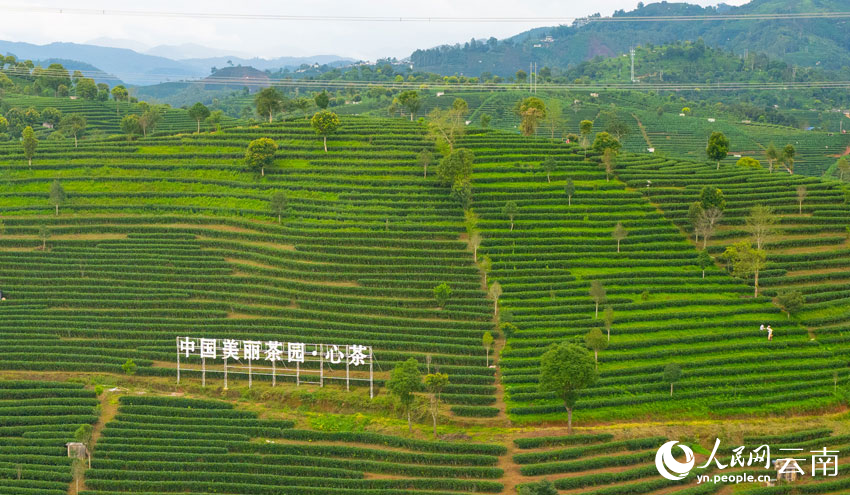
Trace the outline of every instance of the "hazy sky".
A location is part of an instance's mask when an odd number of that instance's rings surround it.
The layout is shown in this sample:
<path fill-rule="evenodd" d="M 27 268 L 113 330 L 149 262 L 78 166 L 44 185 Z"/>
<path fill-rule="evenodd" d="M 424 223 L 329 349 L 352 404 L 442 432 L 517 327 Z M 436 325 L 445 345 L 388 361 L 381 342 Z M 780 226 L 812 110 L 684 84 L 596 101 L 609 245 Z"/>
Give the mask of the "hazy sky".
<path fill-rule="evenodd" d="M 114 9 L 155 11 L 293 15 L 493 17 L 580 17 L 598 12 L 607 16 L 617 9 L 632 10 L 638 0 L 597 0 L 593 1 L 557 0 L 436 0 L 418 1 L 378 0 L 360 1 L 344 0 L 268 1 L 237 2 L 220 0 L 188 1 L 146 0 L 142 2 L 121 2 L 98 0 L 53 1 L 49 0 L 21 1 L 0 0 L 0 39 L 43 44 L 55 41 L 85 42 L 100 38 L 127 40 L 149 46 L 194 43 L 228 51 L 235 55 L 248 54 L 264 57 L 332 54 L 370 60 L 385 56 L 405 57 L 416 49 L 492 36 L 503 38 L 533 27 L 553 23 L 487 22 L 463 23 L 290 21 L 167 18 L 121 16 L 102 16 L 13 12 L 1 7 L 27 5 L 56 8 Z M 716 0 L 690 0 L 701 5 L 717 4 Z M 725 0 L 728 4 L 741 5 L 748 0 Z"/>

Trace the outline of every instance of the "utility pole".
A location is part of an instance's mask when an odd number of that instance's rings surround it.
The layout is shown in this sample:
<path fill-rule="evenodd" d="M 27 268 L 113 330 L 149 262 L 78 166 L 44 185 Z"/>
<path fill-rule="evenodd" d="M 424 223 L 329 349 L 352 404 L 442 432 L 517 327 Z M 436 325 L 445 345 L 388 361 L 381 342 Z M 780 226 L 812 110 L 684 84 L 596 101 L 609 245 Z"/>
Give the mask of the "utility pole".
<path fill-rule="evenodd" d="M 631 63 L 631 82 L 634 83 L 636 82 L 635 78 L 634 65 L 635 53 L 635 49 L 631 47 L 630 51 Z"/>

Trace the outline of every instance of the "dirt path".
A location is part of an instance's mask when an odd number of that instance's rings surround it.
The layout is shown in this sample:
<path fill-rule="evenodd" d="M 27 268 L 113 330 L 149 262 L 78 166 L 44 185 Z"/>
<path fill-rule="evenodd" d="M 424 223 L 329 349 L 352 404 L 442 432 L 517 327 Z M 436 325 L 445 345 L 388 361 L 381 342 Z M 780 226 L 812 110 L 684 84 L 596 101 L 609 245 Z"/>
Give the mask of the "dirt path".
<path fill-rule="evenodd" d="M 654 147 L 647 133 L 645 128 L 640 120 L 635 113 L 631 113 L 632 117 L 636 120 L 637 124 L 642 135 L 649 148 L 653 148 Z"/>
<path fill-rule="evenodd" d="M 118 398 L 121 394 L 104 391 L 101 396 L 101 407 L 99 419 L 93 426 L 91 439 L 89 447 L 90 452 L 93 452 L 105 426 L 109 422 L 116 416 L 118 409 Z M 69 495 L 77 495 L 76 482 L 72 481 L 68 491 Z M 80 491 L 86 490 L 84 475 L 79 484 L 80 486 Z"/>

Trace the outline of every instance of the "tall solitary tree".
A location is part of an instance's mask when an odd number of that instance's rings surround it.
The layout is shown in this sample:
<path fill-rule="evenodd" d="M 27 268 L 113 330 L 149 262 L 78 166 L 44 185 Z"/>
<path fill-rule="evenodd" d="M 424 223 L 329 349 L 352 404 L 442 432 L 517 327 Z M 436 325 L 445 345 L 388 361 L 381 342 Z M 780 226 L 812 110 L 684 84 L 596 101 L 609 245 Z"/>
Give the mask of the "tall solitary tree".
<path fill-rule="evenodd" d="M 765 158 L 768 162 L 769 168 L 769 172 L 772 173 L 774 169 L 776 163 L 780 158 L 780 153 L 772 142 L 766 149 L 764 153 Z"/>
<path fill-rule="evenodd" d="M 318 93 L 314 96 L 314 101 L 317 107 L 322 110 L 327 109 L 330 102 L 330 98 L 326 90 L 322 90 L 322 92 Z"/>
<path fill-rule="evenodd" d="M 273 163 L 275 153 L 279 147 L 273 139 L 265 138 L 259 138 L 250 142 L 247 148 L 245 158 L 246 163 L 252 170 L 261 172 L 261 176 L 264 176 L 264 169 Z"/>
<path fill-rule="evenodd" d="M 575 344 L 563 343 L 551 346 L 541 357 L 540 364 L 539 388 L 543 392 L 553 392 L 563 403 L 568 415 L 568 434 L 572 434 L 572 412 L 578 397 L 579 391 L 595 383 L 598 376 L 593 358 L 587 350 Z"/>
<path fill-rule="evenodd" d="M 606 298 L 606 291 L 601 281 L 597 280 L 592 280 L 590 286 L 589 293 L 595 304 L 595 318 L 598 318 L 598 308 L 601 303 L 605 302 Z"/>
<path fill-rule="evenodd" d="M 503 215 L 509 219 L 510 223 L 510 231 L 512 231 L 514 227 L 514 219 L 517 213 L 518 213 L 518 209 L 517 204 L 513 201 L 508 201 L 504 206 L 502 210 Z"/>
<path fill-rule="evenodd" d="M 155 109 L 147 109 L 139 118 L 139 125 L 142 131 L 144 137 L 146 137 L 147 129 L 152 131 L 161 120 L 162 118 L 161 114 Z"/>
<path fill-rule="evenodd" d="M 488 331 L 483 334 L 482 339 L 482 345 L 485 350 L 485 365 L 489 367 L 489 353 L 492 348 L 494 343 L 494 339 L 491 333 Z"/>
<path fill-rule="evenodd" d="M 799 311 L 805 305 L 805 298 L 803 294 L 800 290 L 783 290 L 778 292 L 775 301 L 780 308 L 784 311 L 789 319 L 791 313 Z"/>
<path fill-rule="evenodd" d="M 797 198 L 799 205 L 799 213 L 802 214 L 802 205 L 807 195 L 807 188 L 805 184 L 801 184 L 796 187 Z"/>
<path fill-rule="evenodd" d="M 311 125 L 316 133 L 323 137 L 323 142 L 324 150 L 327 154 L 327 139 L 328 135 L 333 134 L 340 127 L 340 118 L 334 113 L 327 110 L 323 110 L 314 114 L 311 120 Z"/>
<path fill-rule="evenodd" d="M 605 148 L 601 159 L 601 163 L 605 171 L 606 175 L 606 181 L 610 181 L 610 176 L 613 172 L 617 153 L 614 149 L 610 148 Z"/>
<path fill-rule="evenodd" d="M 427 374 L 424 378 L 424 386 L 430 397 L 430 412 L 433 422 L 433 436 L 436 440 L 437 435 L 436 430 L 439 404 L 440 400 L 440 396 L 443 390 L 449 383 L 449 378 L 447 374 L 443 373 L 434 373 L 432 374 Z"/>
<path fill-rule="evenodd" d="M 200 133 L 200 122 L 206 119 L 210 116 L 210 111 L 205 105 L 200 102 L 196 102 L 193 106 L 188 109 L 188 116 L 197 122 L 197 133 Z"/>
<path fill-rule="evenodd" d="M 423 169 L 423 177 L 427 179 L 427 172 L 428 166 L 432 163 L 433 159 L 433 154 L 429 151 L 424 148 L 417 154 L 417 159 L 420 165 Z"/>
<path fill-rule="evenodd" d="M 270 198 L 270 208 L 273 213 L 277 215 L 279 224 L 281 223 L 283 213 L 287 211 L 288 205 L 288 199 L 286 194 L 283 190 L 278 190 L 273 193 Z"/>
<path fill-rule="evenodd" d="M 599 328 L 595 328 L 585 335 L 584 340 L 587 347 L 594 351 L 594 360 L 598 370 L 598 352 L 607 348 L 609 343 L 609 341 Z"/>
<path fill-rule="evenodd" d="M 841 157 L 837 162 L 837 169 L 839 173 L 839 180 L 843 181 L 849 179 L 850 179 L 850 161 L 848 161 L 847 157 Z"/>
<path fill-rule="evenodd" d="M 750 235 L 757 249 L 762 249 L 765 244 L 770 241 L 776 230 L 776 225 L 779 220 L 778 216 L 774 214 L 773 210 L 768 206 L 759 204 L 751 208 L 750 214 L 745 220 L 745 228 Z"/>
<path fill-rule="evenodd" d="M 472 175 L 474 158 L 474 152 L 464 148 L 460 148 L 451 152 L 446 156 L 441 159 L 437 169 L 437 175 L 442 185 L 451 187 L 458 182 L 469 181 Z"/>
<path fill-rule="evenodd" d="M 794 168 L 794 164 L 796 153 L 795 147 L 791 144 L 787 144 L 782 150 L 781 159 L 784 166 L 789 174 L 793 174 Z"/>
<path fill-rule="evenodd" d="M 554 156 L 548 155 L 541 164 L 546 172 L 547 182 L 552 182 L 550 177 L 551 173 L 555 171 L 556 167 L 556 162 Z"/>
<path fill-rule="evenodd" d="M 399 94 L 398 98 L 399 104 L 409 112 L 410 120 L 413 121 L 415 113 L 418 111 L 421 106 L 422 102 L 417 91 L 409 90 Z"/>
<path fill-rule="evenodd" d="M 407 361 L 397 364 L 392 371 L 389 379 L 386 383 L 386 387 L 391 394 L 397 397 L 405 412 L 408 424 L 408 432 L 412 431 L 411 410 L 412 405 L 415 399 L 415 393 L 421 391 L 422 387 L 422 378 L 419 368 L 418 362 L 413 358 L 409 358 Z"/>
<path fill-rule="evenodd" d="M 573 180 L 569 177 L 565 185 L 565 193 L 568 197 L 568 206 L 571 206 L 571 199 L 572 195 L 574 195 L 576 189 Z"/>
<path fill-rule="evenodd" d="M 722 132 L 713 132 L 709 138 L 706 153 L 709 160 L 716 161 L 717 166 L 717 170 L 719 170 L 719 164 L 728 154 L 730 143 L 727 137 Z"/>
<path fill-rule="evenodd" d="M 65 201 L 66 197 L 66 193 L 64 189 L 61 185 L 58 180 L 54 180 L 51 185 L 49 193 L 49 203 L 55 207 L 55 213 L 58 217 L 59 213 L 59 208 L 61 204 Z"/>
<path fill-rule="evenodd" d="M 442 282 L 442 283 L 434 287 L 433 292 L 434 297 L 437 303 L 440 308 L 444 308 L 451 296 L 452 290 L 446 282 Z"/>
<path fill-rule="evenodd" d="M 69 114 L 62 118 L 60 125 L 60 129 L 67 134 L 73 135 L 75 144 L 75 149 L 78 145 L 78 136 L 84 132 L 87 124 L 86 119 L 83 115 L 76 113 Z"/>
<path fill-rule="evenodd" d="M 704 280 L 705 276 L 706 269 L 713 264 L 713 259 L 707 251 L 703 249 L 699 251 L 697 262 L 699 266 L 702 271 L 702 277 Z"/>
<path fill-rule="evenodd" d="M 111 93 L 113 98 L 116 103 L 116 115 L 120 115 L 120 101 L 128 99 L 129 94 L 126 88 L 122 85 L 118 85 L 112 88 Z"/>
<path fill-rule="evenodd" d="M 752 274 L 754 277 L 754 296 L 758 298 L 759 292 L 759 272 L 764 267 L 766 259 L 766 253 L 760 249 L 754 249 L 749 240 L 745 240 L 728 247 L 721 257 L 729 263 L 733 273 L 736 277 L 747 278 Z"/>
<path fill-rule="evenodd" d="M 582 120 L 579 125 L 580 132 L 581 138 L 581 145 L 584 150 L 585 154 L 585 159 L 587 156 L 587 150 L 590 142 L 589 139 L 591 133 L 593 129 L 593 121 L 587 120 Z"/>
<path fill-rule="evenodd" d="M 494 302 L 494 316 L 498 316 L 498 303 L 499 299 L 502 294 L 502 290 L 501 286 L 498 281 L 494 281 L 490 286 L 488 293 L 490 297 Z"/>
<path fill-rule="evenodd" d="M 51 233 L 46 225 L 39 226 L 38 235 L 39 239 L 42 240 L 42 251 L 46 251 L 46 241 L 51 237 Z"/>
<path fill-rule="evenodd" d="M 620 245 L 621 241 L 627 237 L 628 233 L 623 227 L 621 222 L 618 222 L 612 232 L 612 237 L 616 240 L 617 244 L 617 252 L 620 253 Z"/>
<path fill-rule="evenodd" d="M 28 126 L 22 130 L 22 144 L 25 158 L 28 160 L 28 165 L 32 167 L 32 160 L 39 142 L 34 133 L 32 127 Z"/>
<path fill-rule="evenodd" d="M 663 375 L 665 382 L 670 383 L 670 395 L 673 396 L 674 383 L 678 381 L 682 374 L 682 368 L 680 364 L 676 363 L 668 363 L 664 369 Z"/>
<path fill-rule="evenodd" d="M 520 129 L 522 135 L 529 136 L 534 135 L 540 122 L 546 117 L 546 105 L 540 98 L 534 97 L 528 97 L 518 103 L 515 112 L 521 118 Z"/>
<path fill-rule="evenodd" d="M 268 123 L 272 122 L 275 114 L 281 111 L 283 107 L 284 98 L 276 88 L 272 87 L 268 87 L 263 89 L 257 93 L 254 100 L 256 108 L 257 114 L 263 116 L 268 116 Z"/>

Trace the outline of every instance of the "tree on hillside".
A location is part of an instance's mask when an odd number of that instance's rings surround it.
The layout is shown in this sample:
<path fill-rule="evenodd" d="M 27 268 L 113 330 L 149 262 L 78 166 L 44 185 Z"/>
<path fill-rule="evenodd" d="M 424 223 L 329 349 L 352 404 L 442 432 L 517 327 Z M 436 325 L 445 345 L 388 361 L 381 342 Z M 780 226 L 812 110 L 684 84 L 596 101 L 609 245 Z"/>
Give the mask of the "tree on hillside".
<path fill-rule="evenodd" d="M 788 173 L 793 175 L 796 152 L 795 147 L 789 144 L 784 147 L 782 151 L 781 158 L 783 164 Z"/>
<path fill-rule="evenodd" d="M 612 232 L 612 237 L 616 240 L 617 244 L 617 252 L 620 253 L 620 245 L 621 241 L 627 237 L 628 233 L 623 227 L 621 222 L 618 222 Z"/>
<path fill-rule="evenodd" d="M 482 337 L 482 345 L 485 350 L 485 365 L 489 367 L 489 353 L 492 348 L 494 343 L 494 339 L 490 331 L 486 331 Z"/>
<path fill-rule="evenodd" d="M 546 113 L 544 121 L 550 132 L 550 139 L 555 139 L 555 133 L 562 120 L 562 109 L 560 100 L 553 98 L 546 102 Z"/>
<path fill-rule="evenodd" d="M 22 144 L 25 158 L 28 160 L 28 165 L 32 167 L 32 160 L 39 142 L 34 133 L 32 127 L 28 126 L 22 130 Z"/>
<path fill-rule="evenodd" d="M 440 396 L 443 390 L 449 383 L 449 378 L 447 374 L 443 373 L 435 373 L 431 374 L 427 374 L 424 378 L 424 384 L 425 390 L 430 394 L 430 412 L 433 422 L 433 438 L 437 439 L 437 435 L 436 431 L 438 411 L 440 399 Z"/>
<path fill-rule="evenodd" d="M 446 282 L 442 282 L 442 283 L 434 287 L 433 292 L 434 297 L 437 303 L 440 308 L 444 308 L 451 296 L 452 290 Z"/>
<path fill-rule="evenodd" d="M 593 358 L 587 350 L 575 344 L 562 343 L 552 345 L 543 355 L 540 360 L 540 374 L 538 382 L 541 392 L 552 392 L 562 401 L 568 414 L 568 434 L 572 434 L 572 412 L 578 397 L 579 391 L 595 383 L 598 376 Z"/>
<path fill-rule="evenodd" d="M 422 102 L 417 91 L 409 90 L 401 93 L 397 97 L 400 105 L 407 110 L 410 116 L 410 120 L 413 121 L 415 113 L 418 111 L 421 106 Z"/>
<path fill-rule="evenodd" d="M 548 155 L 541 164 L 542 168 L 546 171 L 547 182 L 552 182 L 550 177 L 551 173 L 555 171 L 556 167 L 556 161 L 553 155 Z"/>
<path fill-rule="evenodd" d="M 46 107 L 41 112 L 41 119 L 42 123 L 47 123 L 53 126 L 58 126 L 61 120 L 62 116 L 62 112 L 56 108 L 52 107 Z"/>
<path fill-rule="evenodd" d="M 674 384 L 676 382 L 679 380 L 682 374 L 682 368 L 680 364 L 676 363 L 668 363 L 665 367 L 663 373 L 664 381 L 670 384 L 670 395 L 673 396 Z"/>
<path fill-rule="evenodd" d="M 494 281 L 490 286 L 488 293 L 490 297 L 494 302 L 494 316 L 498 316 L 498 301 L 502 294 L 502 290 L 501 286 L 498 281 Z"/>
<path fill-rule="evenodd" d="M 706 153 L 709 160 L 716 161 L 717 165 L 717 170 L 719 170 L 719 164 L 728 154 L 730 143 L 727 137 L 722 132 L 713 132 L 709 138 Z"/>
<path fill-rule="evenodd" d="M 69 114 L 62 118 L 59 128 L 67 134 L 73 135 L 75 143 L 75 149 L 78 145 L 78 136 L 82 135 L 86 129 L 87 123 L 86 119 L 83 115 L 76 113 Z"/>
<path fill-rule="evenodd" d="M 140 119 L 138 115 L 134 114 L 130 114 L 123 117 L 121 121 L 121 126 L 122 130 L 127 137 L 128 141 L 132 140 L 134 136 L 139 134 L 143 131 L 141 131 Z"/>
<path fill-rule="evenodd" d="M 799 205 L 799 213 L 802 214 L 802 205 L 807 195 L 807 188 L 805 184 L 801 184 L 796 187 L 796 192 Z"/>
<path fill-rule="evenodd" d="M 97 96 L 98 90 L 97 86 L 94 80 L 90 78 L 82 78 L 77 81 L 75 88 L 75 92 L 77 97 L 88 100 L 95 100 Z"/>
<path fill-rule="evenodd" d="M 432 163 L 433 159 L 433 154 L 429 151 L 424 148 L 417 154 L 417 159 L 419 164 L 423 169 L 423 177 L 427 179 L 427 172 L 428 166 Z"/>
<path fill-rule="evenodd" d="M 411 407 L 415 399 L 415 393 L 422 389 L 422 378 L 419 368 L 418 362 L 413 358 L 409 358 L 407 361 L 397 364 L 392 371 L 389 379 L 386 383 L 386 387 L 391 394 L 397 397 L 405 412 L 407 419 L 409 432 L 412 431 L 411 412 Z"/>
<path fill-rule="evenodd" d="M 611 150 L 615 155 L 621 147 L 621 143 L 610 134 L 606 132 L 601 132 L 596 135 L 592 147 L 595 152 L 603 153 L 607 150 Z"/>
<path fill-rule="evenodd" d="M 273 214 L 277 215 L 279 224 L 281 223 L 282 219 L 282 215 L 287 211 L 288 207 L 288 199 L 286 194 L 283 190 L 278 190 L 273 193 L 270 198 L 269 204 L 271 210 Z"/>
<path fill-rule="evenodd" d="M 58 180 L 54 180 L 51 185 L 49 192 L 49 203 L 55 207 L 55 213 L 58 217 L 59 213 L 59 208 L 61 204 L 65 201 L 66 197 L 66 193 L 64 189 L 61 185 Z"/>
<path fill-rule="evenodd" d="M 206 120 L 207 123 L 211 125 L 216 132 L 221 132 L 221 123 L 224 117 L 224 114 L 222 110 L 215 110 L 210 113 L 210 116 Z"/>
<path fill-rule="evenodd" d="M 707 268 L 713 264 L 713 259 L 710 255 L 707 250 L 704 249 L 699 251 L 697 262 L 702 272 L 702 278 L 705 279 L 705 273 Z"/>
<path fill-rule="evenodd" d="M 246 164 L 254 171 L 260 171 L 262 176 L 264 176 L 264 168 L 272 165 L 278 146 L 273 139 L 262 137 L 254 140 L 250 142 L 247 148 L 245 158 Z"/>
<path fill-rule="evenodd" d="M 766 255 L 764 251 L 760 249 L 754 249 L 749 240 L 745 240 L 728 247 L 721 257 L 726 260 L 732 270 L 734 276 L 745 279 L 752 275 L 754 276 L 754 296 L 758 298 L 759 284 L 759 272 L 764 267 L 766 259 Z"/>
<path fill-rule="evenodd" d="M 589 293 L 595 304 L 595 318 L 598 318 L 598 309 L 600 304 L 605 302 L 606 298 L 606 291 L 601 281 L 597 280 L 592 280 L 590 286 Z"/>
<path fill-rule="evenodd" d="M 704 214 L 704 210 L 702 207 L 700 202 L 695 202 L 690 205 L 688 212 L 687 217 L 693 228 L 695 236 L 695 243 L 699 242 L 700 231 L 698 227 L 701 220 Z"/>
<path fill-rule="evenodd" d="M 481 127 L 485 129 L 488 128 L 491 122 L 492 118 L 489 114 L 485 113 L 481 113 L 479 119 L 479 123 Z"/>
<path fill-rule="evenodd" d="M 204 120 L 210 116 L 210 111 L 205 105 L 200 102 L 196 102 L 193 106 L 188 109 L 188 116 L 197 122 L 197 133 L 200 133 L 200 122 Z"/>
<path fill-rule="evenodd" d="M 446 110 L 438 108 L 433 109 L 428 115 L 428 134 L 430 138 L 434 140 L 438 149 L 445 154 L 453 153 L 456 140 L 465 133 L 466 127 L 461 114 L 462 110 L 453 108 Z"/>
<path fill-rule="evenodd" d="M 459 203 L 464 211 L 467 211 L 471 208 L 473 196 L 472 186 L 469 179 L 455 181 L 452 185 L 450 197 Z"/>
<path fill-rule="evenodd" d="M 589 349 L 594 351 L 594 360 L 598 370 L 598 352 L 607 348 L 609 343 L 609 341 L 599 328 L 593 328 L 589 333 L 585 335 L 584 340 L 586 345 Z"/>
<path fill-rule="evenodd" d="M 517 204 L 513 201 L 507 201 L 502 210 L 503 215 L 509 219 L 510 223 L 510 231 L 512 231 L 514 227 L 514 219 L 517 213 L 518 213 L 518 209 Z"/>
<path fill-rule="evenodd" d="M 581 138 L 581 145 L 585 152 L 585 159 L 587 156 L 587 150 L 590 142 L 589 139 L 591 133 L 593 129 L 593 121 L 587 120 L 582 120 L 579 125 Z"/>
<path fill-rule="evenodd" d="M 726 201 L 723 193 L 721 189 L 709 186 L 704 186 L 701 191 L 700 196 L 700 206 L 705 210 L 713 208 L 724 210 L 726 205 Z"/>
<path fill-rule="evenodd" d="M 614 169 L 617 152 L 611 148 L 605 148 L 601 159 L 601 163 L 605 171 L 606 175 L 606 181 L 610 181 L 610 176 L 613 172 Z"/>
<path fill-rule="evenodd" d="M 780 159 L 780 153 L 772 142 L 766 149 L 764 153 L 769 165 L 769 171 L 771 174 L 774 170 L 775 165 Z"/>
<path fill-rule="evenodd" d="M 477 257 L 477 250 L 479 249 L 482 239 L 480 234 L 477 230 L 469 234 L 469 242 L 471 247 L 473 248 L 474 261 L 476 264 L 478 260 Z"/>
<path fill-rule="evenodd" d="M 455 98 L 452 103 L 450 114 L 454 121 L 454 125 L 461 128 L 466 127 L 466 117 L 469 112 L 469 107 L 467 101 L 461 98 Z"/>
<path fill-rule="evenodd" d="M 492 259 L 487 255 L 485 255 L 480 258 L 478 265 L 482 272 L 484 276 L 484 284 L 487 285 L 487 275 L 492 268 Z"/>
<path fill-rule="evenodd" d="M 113 87 L 111 91 L 111 95 L 116 103 L 116 115 L 120 115 L 120 101 L 124 100 L 128 98 L 129 94 L 126 88 L 122 85 L 118 85 Z"/>
<path fill-rule="evenodd" d="M 841 157 L 837 162 L 837 169 L 839 173 L 839 180 L 843 181 L 850 179 L 850 161 L 848 161 L 847 157 Z"/>
<path fill-rule="evenodd" d="M 328 108 L 330 102 L 330 98 L 326 90 L 323 89 L 322 92 L 318 93 L 314 96 L 314 101 L 316 105 L 319 109 L 324 110 Z"/>
<path fill-rule="evenodd" d="M 311 120 L 311 125 L 316 133 L 323 137 L 323 142 L 324 150 L 327 154 L 327 139 L 328 135 L 335 133 L 340 125 L 340 118 L 334 113 L 327 110 L 323 110 L 314 114 Z"/>
<path fill-rule="evenodd" d="M 741 157 L 736 163 L 736 165 L 743 168 L 756 169 L 762 169 L 761 163 L 756 159 L 751 157 L 745 156 L 747 157 Z"/>
<path fill-rule="evenodd" d="M 799 311 L 805 305 L 805 298 L 802 292 L 796 289 L 792 290 L 786 289 L 778 292 L 775 298 L 776 303 L 786 314 L 790 320 L 790 314 Z"/>
<path fill-rule="evenodd" d="M 750 215 L 745 219 L 745 229 L 751 236 L 752 241 L 755 243 L 757 249 L 762 249 L 765 244 L 770 241 L 771 237 L 775 234 L 776 228 L 779 218 L 769 206 L 759 204 L 752 207 L 750 211 Z"/>
<path fill-rule="evenodd" d="M 720 208 L 714 207 L 702 210 L 695 227 L 695 232 L 703 237 L 703 244 L 702 249 L 706 249 L 707 243 L 712 236 L 723 216 L 723 212 Z"/>
<path fill-rule="evenodd" d="M 472 166 L 474 159 L 474 155 L 472 151 L 460 147 L 441 159 L 437 169 L 437 175 L 440 181 L 443 186 L 453 186 L 456 182 L 469 181 L 472 175 Z"/>
<path fill-rule="evenodd" d="M 527 81 L 528 75 L 526 71 L 519 69 L 515 74 L 516 81 L 521 84 Z"/>
<path fill-rule="evenodd" d="M 607 336 L 607 340 L 610 341 L 610 334 L 614 319 L 614 314 L 613 309 L 610 305 L 606 306 L 603 312 L 603 319 L 606 331 Z"/>
<path fill-rule="evenodd" d="M 148 130 L 152 131 L 161 120 L 162 118 L 161 114 L 157 111 L 153 109 L 147 109 L 139 118 L 139 125 L 142 131 L 143 137 L 145 137 Z"/>
<path fill-rule="evenodd" d="M 42 240 L 42 251 L 46 251 L 46 243 L 48 239 L 52 236 L 50 231 L 46 225 L 39 226 L 38 235 L 39 239 Z"/>
<path fill-rule="evenodd" d="M 568 178 L 566 183 L 565 186 L 565 193 L 568 197 L 568 206 L 571 206 L 571 199 L 572 195 L 574 195 L 576 189 L 572 179 Z"/>
<path fill-rule="evenodd" d="M 8 124 L 9 124 L 7 119 L 1 115 L 0 116 L 0 141 L 2 141 L 8 138 L 9 137 L 4 134 L 8 131 Z"/>
<path fill-rule="evenodd" d="M 271 123 L 275 114 L 281 111 L 283 107 L 284 98 L 276 88 L 272 87 L 268 87 L 263 89 L 257 93 L 254 100 L 256 108 L 257 114 L 263 116 L 268 116 L 268 122 Z"/>
<path fill-rule="evenodd" d="M 515 113 L 521 118 L 520 129 L 523 136 L 528 136 L 534 135 L 540 122 L 546 117 L 546 105 L 540 98 L 534 97 L 529 97 L 517 103 L 515 109 Z"/>
<path fill-rule="evenodd" d="M 305 119 L 309 120 L 310 117 L 307 111 L 314 103 L 312 99 L 301 97 L 302 98 L 297 98 L 287 103 L 290 105 L 290 106 L 305 114 Z"/>

